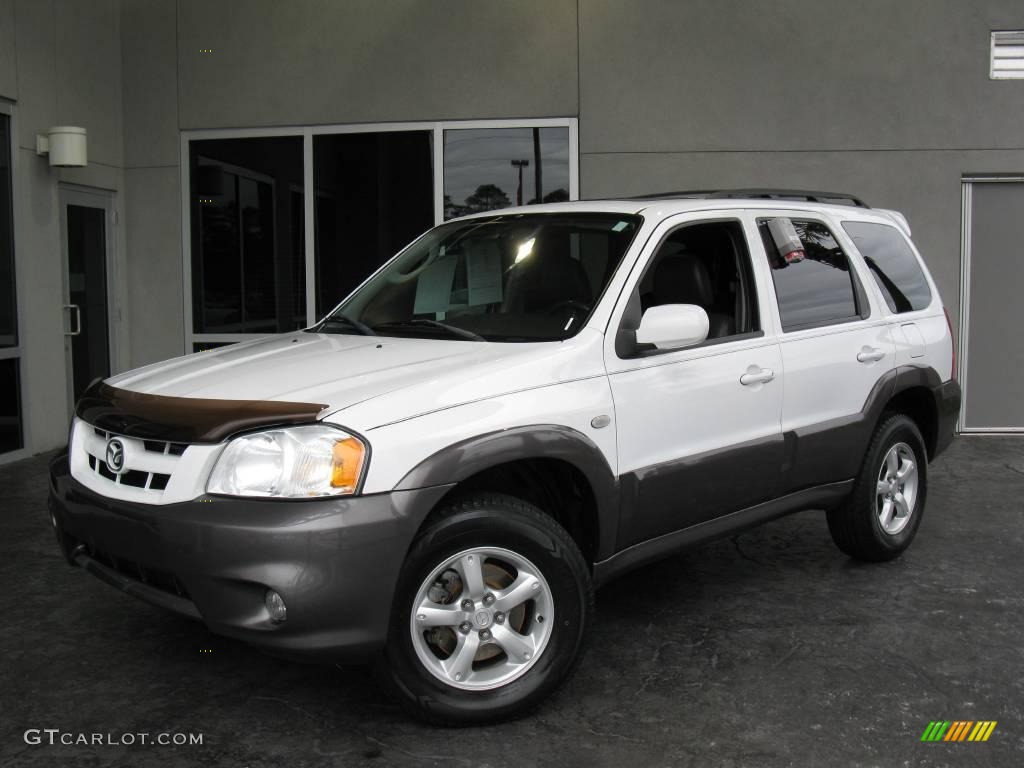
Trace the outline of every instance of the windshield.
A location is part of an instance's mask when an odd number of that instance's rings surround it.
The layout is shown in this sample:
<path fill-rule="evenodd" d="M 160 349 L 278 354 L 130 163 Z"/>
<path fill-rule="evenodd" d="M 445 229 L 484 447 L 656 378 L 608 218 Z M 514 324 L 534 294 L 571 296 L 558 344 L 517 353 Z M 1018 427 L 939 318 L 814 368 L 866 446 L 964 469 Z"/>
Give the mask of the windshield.
<path fill-rule="evenodd" d="M 584 324 L 615 271 L 641 223 L 640 216 L 597 213 L 537 214 L 496 215 L 437 226 L 420 238 L 310 330 L 316 332 L 514 342 L 563 340 L 574 335 Z"/>

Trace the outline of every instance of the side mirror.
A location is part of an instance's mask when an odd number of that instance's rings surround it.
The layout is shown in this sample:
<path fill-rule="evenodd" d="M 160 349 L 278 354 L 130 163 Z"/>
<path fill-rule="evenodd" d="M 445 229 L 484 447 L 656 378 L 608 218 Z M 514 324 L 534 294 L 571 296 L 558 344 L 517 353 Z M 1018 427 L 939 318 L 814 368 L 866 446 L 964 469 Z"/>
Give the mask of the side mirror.
<path fill-rule="evenodd" d="M 639 326 L 636 331 L 636 342 L 642 344 L 651 344 L 660 349 L 676 349 L 695 345 L 704 341 L 707 337 L 709 329 L 709 318 L 704 309 L 699 306 L 688 304 L 667 304 L 649 308 L 643 315 Z"/>

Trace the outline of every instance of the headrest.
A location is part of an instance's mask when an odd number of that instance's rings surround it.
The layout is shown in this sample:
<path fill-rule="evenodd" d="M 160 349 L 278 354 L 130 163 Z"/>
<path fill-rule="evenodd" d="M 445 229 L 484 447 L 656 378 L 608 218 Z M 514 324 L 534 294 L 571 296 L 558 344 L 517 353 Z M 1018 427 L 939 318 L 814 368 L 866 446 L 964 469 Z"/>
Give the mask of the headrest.
<path fill-rule="evenodd" d="M 709 273 L 701 260 L 691 252 L 683 251 L 676 254 L 671 254 L 660 259 L 654 271 L 652 288 L 657 304 L 695 304 L 706 309 L 713 304 L 714 292 Z"/>

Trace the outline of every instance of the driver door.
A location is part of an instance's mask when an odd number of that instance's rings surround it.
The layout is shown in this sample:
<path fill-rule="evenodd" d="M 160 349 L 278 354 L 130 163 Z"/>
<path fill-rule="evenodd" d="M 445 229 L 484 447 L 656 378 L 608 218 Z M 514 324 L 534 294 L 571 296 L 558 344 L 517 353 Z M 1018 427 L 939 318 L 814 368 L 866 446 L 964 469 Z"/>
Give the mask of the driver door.
<path fill-rule="evenodd" d="M 765 266 L 752 259 L 749 244 L 756 233 L 752 219 L 737 211 L 673 216 L 659 227 L 634 267 L 611 320 L 606 339 L 605 358 L 616 413 L 619 467 L 623 496 L 619 548 L 686 528 L 770 499 L 778 494 L 783 460 L 782 411 L 782 361 L 772 312 L 767 311 L 770 294 Z M 705 309 L 710 319 L 709 338 L 699 345 L 674 350 L 623 350 L 622 339 L 646 308 L 667 303 L 697 304 Z"/>

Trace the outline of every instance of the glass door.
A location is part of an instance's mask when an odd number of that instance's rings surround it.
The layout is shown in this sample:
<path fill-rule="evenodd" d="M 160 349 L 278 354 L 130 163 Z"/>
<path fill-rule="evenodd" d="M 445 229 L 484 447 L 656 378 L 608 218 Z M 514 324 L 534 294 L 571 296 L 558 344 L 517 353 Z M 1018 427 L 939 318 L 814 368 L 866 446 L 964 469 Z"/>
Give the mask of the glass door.
<path fill-rule="evenodd" d="M 110 318 L 108 296 L 108 277 L 111 254 L 112 199 L 109 193 L 78 190 L 62 187 L 60 192 L 65 296 L 65 350 L 69 375 L 68 392 L 73 405 L 93 380 L 110 376 Z"/>

